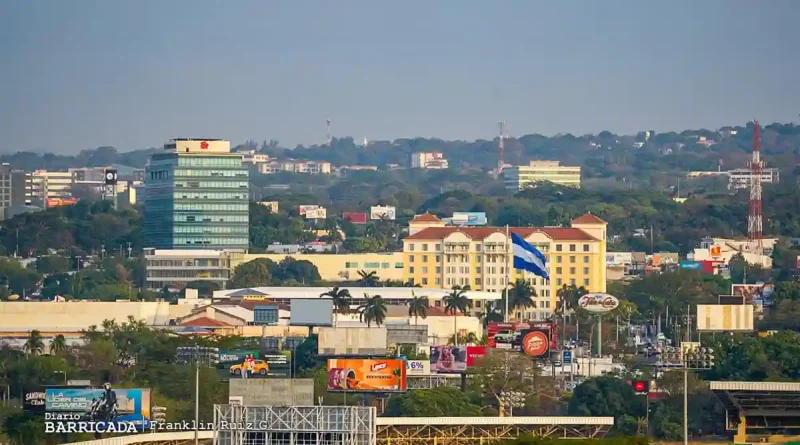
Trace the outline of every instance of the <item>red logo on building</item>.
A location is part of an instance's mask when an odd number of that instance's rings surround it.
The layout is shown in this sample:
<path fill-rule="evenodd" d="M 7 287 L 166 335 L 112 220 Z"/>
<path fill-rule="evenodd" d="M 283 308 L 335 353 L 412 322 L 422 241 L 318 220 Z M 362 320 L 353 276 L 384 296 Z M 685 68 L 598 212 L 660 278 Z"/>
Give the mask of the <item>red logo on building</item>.
<path fill-rule="evenodd" d="M 203 149 L 208 149 L 209 145 L 206 141 L 204 141 L 200 143 L 200 148 Z"/>

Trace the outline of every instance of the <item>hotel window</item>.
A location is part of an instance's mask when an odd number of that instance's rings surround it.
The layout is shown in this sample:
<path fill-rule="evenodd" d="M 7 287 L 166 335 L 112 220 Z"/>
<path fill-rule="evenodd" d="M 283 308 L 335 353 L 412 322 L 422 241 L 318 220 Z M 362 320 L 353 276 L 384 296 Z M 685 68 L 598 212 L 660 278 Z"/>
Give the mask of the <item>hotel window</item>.
<path fill-rule="evenodd" d="M 570 267 L 569 269 L 569 273 L 571 274 L 575 274 L 576 270 L 576 268 L 574 267 Z"/>
<path fill-rule="evenodd" d="M 441 256 L 439 255 L 435 255 L 435 260 L 437 263 L 441 262 Z"/>
<path fill-rule="evenodd" d="M 589 286 L 589 279 L 584 279 L 583 281 L 583 285 L 585 286 Z"/>
<path fill-rule="evenodd" d="M 437 285 L 441 285 L 441 280 L 440 278 L 436 278 L 435 280 L 435 284 Z"/>
<path fill-rule="evenodd" d="M 427 262 L 428 260 L 428 256 L 426 255 L 422 255 L 422 262 Z"/>
<path fill-rule="evenodd" d="M 414 261 L 414 255 L 409 255 L 409 262 L 413 263 Z"/>
<path fill-rule="evenodd" d="M 555 262 L 557 263 L 561 263 L 562 261 L 562 257 L 560 256 L 555 256 Z"/>
<path fill-rule="evenodd" d="M 557 286 L 561 286 L 562 284 L 562 280 L 561 278 L 557 278 L 556 281 Z"/>
<path fill-rule="evenodd" d="M 438 265 L 435 269 L 435 273 L 438 274 L 442 273 L 441 272 L 441 267 L 439 266 Z"/>
<path fill-rule="evenodd" d="M 569 251 L 571 252 L 575 252 L 576 250 L 576 245 L 572 244 L 570 244 L 569 247 Z"/>
<path fill-rule="evenodd" d="M 410 251 L 414 251 L 415 249 L 415 245 L 413 243 L 409 243 L 409 249 Z"/>
<path fill-rule="evenodd" d="M 477 285 L 481 285 L 481 278 L 476 278 L 475 280 L 475 284 Z"/>
<path fill-rule="evenodd" d="M 583 256 L 583 262 L 585 263 L 589 263 L 589 256 Z"/>
<path fill-rule="evenodd" d="M 435 250 L 438 251 L 442 250 L 441 249 L 441 244 L 436 244 L 435 246 Z"/>
<path fill-rule="evenodd" d="M 569 258 L 569 262 L 571 263 L 575 263 L 576 261 L 576 257 L 574 256 L 570 256 Z"/>
<path fill-rule="evenodd" d="M 428 251 L 428 245 L 427 243 L 422 245 L 422 250 L 424 251 Z"/>
<path fill-rule="evenodd" d="M 588 267 L 584 267 L 583 269 L 583 273 L 586 275 L 590 274 L 589 273 L 589 269 Z"/>
<path fill-rule="evenodd" d="M 427 274 L 428 272 L 428 267 L 422 267 L 422 273 Z"/>
<path fill-rule="evenodd" d="M 390 263 L 386 262 L 382 263 L 381 267 L 382 269 L 386 269 L 390 268 Z"/>
<path fill-rule="evenodd" d="M 475 270 L 476 268 L 476 273 L 479 274 L 481 273 L 481 267 L 476 267 Z"/>
<path fill-rule="evenodd" d="M 477 252 L 481 252 L 482 248 L 482 245 L 480 244 L 476 244 L 476 250 Z"/>
<path fill-rule="evenodd" d="M 562 274 L 562 267 L 556 267 L 556 274 Z"/>
<path fill-rule="evenodd" d="M 401 269 L 403 268 L 403 264 L 402 262 L 399 262 L 395 263 L 395 268 L 397 269 Z"/>
<path fill-rule="evenodd" d="M 414 273 L 414 267 L 412 266 L 410 267 L 409 268 L 409 273 Z"/>
<path fill-rule="evenodd" d="M 556 244 L 556 250 L 557 252 L 561 252 L 562 250 L 562 245 L 560 244 Z"/>
<path fill-rule="evenodd" d="M 356 262 L 346 262 L 345 265 L 346 268 L 358 268 L 358 263 Z"/>
<path fill-rule="evenodd" d="M 589 244 L 584 244 L 583 246 L 583 250 L 584 252 L 588 252 L 590 251 L 590 247 Z"/>
<path fill-rule="evenodd" d="M 422 278 L 422 285 L 427 285 L 428 283 L 428 279 L 426 278 Z"/>
<path fill-rule="evenodd" d="M 570 279 L 570 285 L 574 286 L 576 283 L 575 279 Z"/>

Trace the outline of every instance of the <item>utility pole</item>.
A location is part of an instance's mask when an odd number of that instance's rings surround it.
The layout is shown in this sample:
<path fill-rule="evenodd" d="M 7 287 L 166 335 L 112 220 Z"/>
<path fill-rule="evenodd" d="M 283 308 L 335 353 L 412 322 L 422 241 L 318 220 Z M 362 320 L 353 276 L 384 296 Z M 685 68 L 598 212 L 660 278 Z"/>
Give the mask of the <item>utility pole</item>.
<path fill-rule="evenodd" d="M 199 348 L 197 344 L 195 346 L 195 370 L 196 368 L 195 377 L 195 410 L 194 441 L 194 445 L 199 445 L 199 379 L 200 375 L 199 358 Z"/>

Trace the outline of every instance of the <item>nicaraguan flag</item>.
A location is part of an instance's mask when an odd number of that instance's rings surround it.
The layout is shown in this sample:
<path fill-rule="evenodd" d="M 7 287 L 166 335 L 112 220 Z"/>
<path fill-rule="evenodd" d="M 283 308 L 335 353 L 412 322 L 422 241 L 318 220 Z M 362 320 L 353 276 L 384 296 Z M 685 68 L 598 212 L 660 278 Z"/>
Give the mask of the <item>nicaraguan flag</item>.
<path fill-rule="evenodd" d="M 546 258 L 540 251 L 516 234 L 512 233 L 513 259 L 513 266 L 515 269 L 528 271 L 536 275 L 549 280 L 549 276 L 546 269 Z"/>

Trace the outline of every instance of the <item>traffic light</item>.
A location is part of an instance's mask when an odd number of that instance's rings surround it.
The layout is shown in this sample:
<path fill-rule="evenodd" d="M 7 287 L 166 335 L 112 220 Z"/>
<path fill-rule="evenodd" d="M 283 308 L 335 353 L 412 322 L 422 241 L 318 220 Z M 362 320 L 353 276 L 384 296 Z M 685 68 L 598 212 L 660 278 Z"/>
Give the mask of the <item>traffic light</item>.
<path fill-rule="evenodd" d="M 627 382 L 633 387 L 634 391 L 638 394 L 648 394 L 650 391 L 650 382 L 642 380 L 637 380 Z"/>

